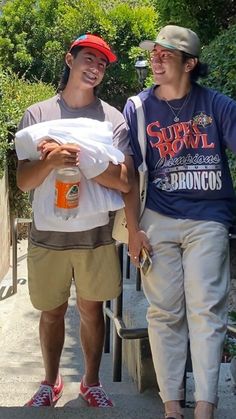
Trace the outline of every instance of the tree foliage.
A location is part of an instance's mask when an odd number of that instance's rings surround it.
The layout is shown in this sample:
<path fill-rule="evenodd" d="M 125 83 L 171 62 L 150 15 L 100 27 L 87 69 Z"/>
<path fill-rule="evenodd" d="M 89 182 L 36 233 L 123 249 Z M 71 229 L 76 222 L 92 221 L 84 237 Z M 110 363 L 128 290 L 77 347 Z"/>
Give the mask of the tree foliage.
<path fill-rule="evenodd" d="M 102 91 L 103 97 L 112 103 L 121 107 L 127 95 L 132 93 L 138 89 L 137 80 L 132 59 L 132 47 L 137 46 L 141 40 L 147 37 L 154 37 L 156 30 L 157 14 L 152 6 L 148 5 L 147 1 L 138 0 L 129 2 L 114 0 L 110 2 L 90 0 L 77 1 L 73 0 L 14 0 L 7 1 L 0 16 L 0 59 L 4 67 L 9 67 L 14 71 L 30 80 L 40 80 L 57 85 L 61 72 L 65 54 L 72 40 L 80 34 L 88 32 L 99 34 L 105 38 L 112 46 L 120 61 L 109 69 Z"/>
<path fill-rule="evenodd" d="M 178 24 L 192 29 L 197 32 L 203 44 L 208 44 L 217 35 L 223 30 L 229 27 L 231 24 L 236 23 L 236 4 L 235 0 L 199 0 L 195 1 L 191 0 L 152 0 L 159 14 L 159 25 L 162 26 L 171 23 Z"/>
<path fill-rule="evenodd" d="M 28 105 L 52 95 L 58 83 L 63 66 L 65 53 L 74 39 L 81 34 L 88 32 L 99 34 L 111 45 L 119 60 L 116 64 L 109 67 L 99 93 L 103 99 L 122 109 L 125 99 L 140 89 L 134 67 L 135 60 L 140 53 L 138 45 L 141 40 L 155 38 L 156 32 L 161 26 L 172 23 L 192 28 L 198 33 L 203 45 L 202 60 L 210 64 L 211 73 L 206 81 L 208 85 L 236 99 L 236 43 L 236 4 L 235 0 L 168 0 L 57 0 L 1 0 L 0 5 L 0 111 L 0 174 L 7 151 L 11 146 L 12 134 L 24 110 Z M 10 152 L 10 171 L 15 172 L 14 153 Z M 235 169 L 235 161 L 230 159 L 233 174 Z M 24 199 L 19 199 L 17 205 L 24 204 Z M 13 184 L 12 190 L 13 196 L 17 193 Z"/>
<path fill-rule="evenodd" d="M 213 40 L 208 46 L 204 47 L 201 56 L 201 60 L 207 62 L 210 70 L 209 75 L 206 81 L 208 86 L 217 90 L 231 97 L 236 100 L 236 29 L 236 24 L 224 31 Z"/>
<path fill-rule="evenodd" d="M 16 186 L 16 157 L 13 145 L 14 134 L 17 126 L 24 111 L 30 104 L 47 98 L 54 94 L 54 89 L 51 85 L 46 85 L 41 82 L 34 83 L 30 83 L 23 79 L 18 78 L 17 75 L 8 70 L 3 72 L 0 68 L 0 90 L 1 94 L 0 99 L 0 173 L 0 178 L 1 178 L 7 161 L 10 189 L 9 191 L 11 212 L 20 217 L 27 217 L 29 214 L 29 208 L 28 195 L 21 192 L 19 190 Z"/>
<path fill-rule="evenodd" d="M 204 48 L 201 56 L 201 60 L 209 64 L 210 72 L 208 78 L 204 82 L 207 86 L 219 91 L 231 97 L 236 100 L 236 24 L 230 27 L 215 38 L 208 46 Z M 236 156 L 229 152 L 229 164 L 235 187 L 236 189 Z"/>
<path fill-rule="evenodd" d="M 155 33 L 155 24 L 158 18 L 152 6 L 148 6 L 148 1 L 134 0 L 128 5 L 122 0 L 105 1 L 85 0 L 78 1 L 74 0 L 6 0 L 5 4 L 1 3 L 0 26 L 0 60 L 2 68 L 0 72 L 0 89 L 1 93 L 0 104 L 1 109 L 0 120 L 0 177 L 7 157 L 10 185 L 10 195 L 11 211 L 21 217 L 28 217 L 29 211 L 28 196 L 17 189 L 15 180 L 16 166 L 15 152 L 12 148 L 12 141 L 17 124 L 25 109 L 31 104 L 53 95 L 61 74 L 65 54 L 71 42 L 79 35 L 86 32 L 90 32 L 100 34 L 111 44 L 119 59 L 119 63 L 109 67 L 100 93 L 104 99 L 117 106 L 122 106 L 128 95 L 139 89 L 138 83 L 134 68 L 134 61 L 138 51 L 137 46 L 144 37 L 153 37 Z"/>
<path fill-rule="evenodd" d="M 11 147 L 11 142 L 20 119 L 22 117 L 23 113 L 28 106 L 33 103 L 44 99 L 52 95 L 55 91 L 53 87 L 42 83 L 43 82 L 32 83 L 20 78 L 10 70 L 4 71 L 0 67 L 0 106 L 1 110 L 0 115 L 0 153 L 7 150 Z M 4 159 L 2 154 L 0 160 L 1 166 L 0 173 L 3 166 Z"/>

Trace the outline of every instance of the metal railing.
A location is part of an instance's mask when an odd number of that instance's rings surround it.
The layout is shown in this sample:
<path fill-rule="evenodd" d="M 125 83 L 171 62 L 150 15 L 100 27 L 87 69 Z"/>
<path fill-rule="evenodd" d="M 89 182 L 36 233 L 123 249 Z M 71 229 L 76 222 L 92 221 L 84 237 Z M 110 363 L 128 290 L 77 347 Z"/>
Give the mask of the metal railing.
<path fill-rule="evenodd" d="M 106 325 L 105 350 L 106 354 L 110 352 L 110 343 L 111 321 L 113 322 L 113 381 L 118 382 L 122 380 L 122 339 L 140 339 L 148 337 L 148 328 L 127 328 L 122 317 L 123 313 L 123 286 L 121 294 L 116 300 L 113 301 L 113 311 L 111 308 L 111 303 L 109 300 L 105 305 L 104 310 Z M 188 346 L 188 353 L 184 378 L 184 385 L 185 397 L 186 395 L 186 384 L 187 372 L 192 372 L 191 354 Z M 118 249 L 121 271 L 122 280 L 123 280 L 124 266 L 124 245 L 119 244 Z M 136 271 L 136 290 L 141 291 L 141 281 L 139 268 Z M 130 259 L 127 254 L 125 270 L 126 278 L 130 278 Z M 229 231 L 229 239 L 231 240 L 236 239 L 236 225 Z M 228 331 L 236 335 L 236 327 L 228 324 Z M 181 404 L 185 406 L 186 401 L 186 396 Z"/>
<path fill-rule="evenodd" d="M 105 353 L 109 353 L 111 344 L 110 340 L 111 332 L 111 323 L 113 326 L 113 381 L 118 382 L 122 381 L 122 340 L 127 339 L 142 339 L 148 337 L 148 331 L 147 327 L 143 328 L 130 328 L 126 327 L 123 317 L 123 283 L 122 285 L 122 291 L 119 297 L 117 298 L 111 303 L 111 301 L 107 301 L 104 306 L 104 310 L 106 329 L 104 349 Z M 29 218 L 14 218 L 12 221 L 12 257 L 13 279 L 13 293 L 17 293 L 17 252 L 18 230 L 18 224 L 23 223 L 28 223 L 28 239 L 32 220 Z M 120 264 L 122 282 L 124 275 L 124 255 L 125 245 L 117 244 Z M 130 278 L 130 259 L 128 255 L 126 255 L 125 270 L 126 274 L 126 278 Z M 141 291 L 141 281 L 139 268 L 136 271 L 136 291 Z M 229 239 L 236 239 L 236 227 L 235 225 L 229 234 Z M 233 325 L 228 325 L 227 328 L 230 333 L 236 335 L 236 327 Z M 185 372 L 184 382 L 185 392 L 186 390 L 186 373 L 191 370 L 188 366 Z M 192 364 L 188 357 L 187 364 Z M 184 406 L 185 401 L 184 399 L 183 404 Z"/>
<path fill-rule="evenodd" d="M 106 331 L 104 351 L 109 354 L 110 350 L 111 319 L 113 323 L 113 382 L 122 382 L 122 341 L 128 339 L 139 339 L 148 338 L 148 328 L 127 328 L 122 317 L 123 311 L 123 285 L 122 287 L 122 291 L 119 297 L 113 301 L 113 310 L 111 310 L 111 302 L 107 301 L 105 304 L 104 311 L 106 322 Z M 188 345 L 188 354 L 184 376 L 183 384 L 184 390 L 184 399 L 180 401 L 182 407 L 186 407 L 186 395 L 187 373 L 192 370 L 190 353 Z M 121 271 L 122 282 L 123 281 L 124 263 L 124 245 L 118 245 L 118 249 Z M 141 291 L 141 281 L 140 270 L 136 269 L 136 291 Z M 130 270 L 129 257 L 127 254 L 126 259 L 126 278 L 130 278 Z"/>
<path fill-rule="evenodd" d="M 227 331 L 236 338 L 236 325 L 229 325 L 228 323 L 227 327 Z"/>
<path fill-rule="evenodd" d="M 114 299 L 112 303 L 112 309 L 110 300 L 105 303 L 104 310 L 106 325 L 106 330 L 104 350 L 106 353 L 110 353 L 110 344 L 111 322 L 112 320 L 113 328 L 113 381 L 118 382 L 122 381 L 122 339 L 140 339 L 148 337 L 148 332 L 147 327 L 143 328 L 130 328 L 126 327 L 123 317 L 123 284 L 122 285 L 122 291 L 118 298 Z M 117 245 L 121 271 L 121 277 L 123 283 L 124 270 L 124 250 L 125 246 L 122 244 Z M 130 260 L 128 254 L 126 257 L 126 277 L 129 278 L 130 276 Z M 140 290 L 140 277 L 139 270 L 137 270 L 136 277 L 136 289 Z"/>
<path fill-rule="evenodd" d="M 127 328 L 122 317 L 123 311 L 123 285 L 122 287 L 122 291 L 119 297 L 113 301 L 113 311 L 111 308 L 111 301 L 107 301 L 105 304 L 104 310 L 106 325 L 106 330 L 104 350 L 105 353 L 110 353 L 110 347 L 111 319 L 113 323 L 113 382 L 122 382 L 122 341 L 128 339 L 139 339 L 148 338 L 148 328 Z M 186 407 L 186 395 L 187 373 L 188 372 L 192 371 L 192 367 L 189 346 L 188 344 L 188 355 L 185 368 L 183 384 L 184 390 L 184 399 L 180 401 L 182 407 Z M 125 246 L 119 243 L 118 248 L 122 280 L 123 282 L 124 264 L 124 252 Z M 136 268 L 136 291 L 141 291 L 141 281 L 140 270 Z M 130 261 L 127 253 L 126 260 L 126 278 L 130 278 Z"/>

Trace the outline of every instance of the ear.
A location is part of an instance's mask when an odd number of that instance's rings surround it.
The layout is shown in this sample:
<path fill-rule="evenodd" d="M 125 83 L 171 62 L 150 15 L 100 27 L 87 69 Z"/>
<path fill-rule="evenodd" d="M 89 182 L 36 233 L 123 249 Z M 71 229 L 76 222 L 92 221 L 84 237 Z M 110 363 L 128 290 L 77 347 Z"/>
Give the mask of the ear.
<path fill-rule="evenodd" d="M 190 58 L 186 61 L 185 66 L 185 72 L 190 72 L 194 69 L 197 64 L 198 60 L 198 58 Z"/>
<path fill-rule="evenodd" d="M 73 62 L 74 58 L 71 53 L 68 52 L 65 57 L 65 61 L 68 67 L 71 69 Z"/>

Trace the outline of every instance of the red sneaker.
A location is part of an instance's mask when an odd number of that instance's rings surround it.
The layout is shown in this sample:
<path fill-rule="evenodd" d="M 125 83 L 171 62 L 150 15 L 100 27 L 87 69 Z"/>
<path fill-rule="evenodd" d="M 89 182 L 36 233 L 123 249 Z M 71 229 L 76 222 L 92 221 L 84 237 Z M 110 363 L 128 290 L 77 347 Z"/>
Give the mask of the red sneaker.
<path fill-rule="evenodd" d="M 112 401 L 108 396 L 102 387 L 102 386 L 99 382 L 98 385 L 92 386 L 88 386 L 84 385 L 83 380 L 83 378 L 80 385 L 80 394 L 85 401 L 87 402 L 90 407 L 97 407 L 102 408 L 113 407 L 114 405 Z"/>
<path fill-rule="evenodd" d="M 38 390 L 33 396 L 26 404 L 25 406 L 32 407 L 39 407 L 54 406 L 58 400 L 61 396 L 62 395 L 64 386 L 63 383 L 61 376 L 59 376 L 59 379 L 58 384 L 54 385 L 49 384 L 45 381 L 41 382 L 40 386 Z"/>

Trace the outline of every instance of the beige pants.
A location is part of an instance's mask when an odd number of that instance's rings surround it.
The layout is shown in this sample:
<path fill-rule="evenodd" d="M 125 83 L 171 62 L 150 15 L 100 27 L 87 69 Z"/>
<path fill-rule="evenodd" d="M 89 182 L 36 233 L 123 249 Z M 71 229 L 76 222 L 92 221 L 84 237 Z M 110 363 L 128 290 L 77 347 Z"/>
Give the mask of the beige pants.
<path fill-rule="evenodd" d="M 34 307 L 42 311 L 55 309 L 67 301 L 70 295 L 70 290 L 73 277 L 74 279 L 78 296 L 86 300 L 97 301 L 101 301 L 110 300 L 117 297 L 121 291 L 121 279 L 119 262 L 117 250 L 114 244 L 101 246 L 93 249 L 57 250 L 48 249 L 30 244 L 29 248 L 28 257 L 28 282 L 31 301 Z"/>
<path fill-rule="evenodd" d="M 161 397 L 164 402 L 171 400 L 180 400 L 184 398 L 183 381 L 188 339 L 189 337 L 195 384 L 195 401 L 202 400 L 217 404 L 217 391 L 220 365 L 226 329 L 227 315 L 227 301 L 229 286 L 228 230 L 224 225 L 216 222 L 185 220 L 166 217 L 147 209 L 142 218 L 142 227 L 147 233 L 153 248 L 153 266 L 149 275 L 142 278 L 144 291 L 150 305 L 147 316 L 151 349 Z"/>

